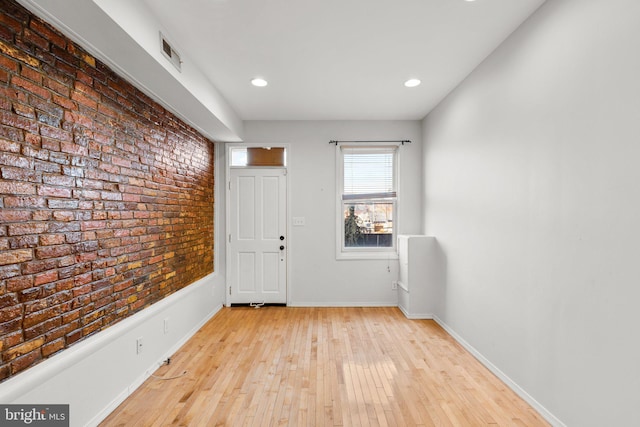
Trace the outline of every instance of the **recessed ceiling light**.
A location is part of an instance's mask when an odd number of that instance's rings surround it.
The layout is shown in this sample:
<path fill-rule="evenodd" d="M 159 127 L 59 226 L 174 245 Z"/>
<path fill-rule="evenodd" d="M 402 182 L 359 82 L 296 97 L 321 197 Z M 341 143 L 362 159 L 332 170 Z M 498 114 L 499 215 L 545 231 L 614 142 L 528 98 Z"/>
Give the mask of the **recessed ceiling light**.
<path fill-rule="evenodd" d="M 262 87 L 267 86 L 268 82 L 265 80 L 261 78 L 255 78 L 251 80 L 251 84 L 258 87 Z"/>
<path fill-rule="evenodd" d="M 421 81 L 418 79 L 413 78 L 406 81 L 404 84 L 407 87 L 415 87 L 419 85 L 420 85 Z"/>

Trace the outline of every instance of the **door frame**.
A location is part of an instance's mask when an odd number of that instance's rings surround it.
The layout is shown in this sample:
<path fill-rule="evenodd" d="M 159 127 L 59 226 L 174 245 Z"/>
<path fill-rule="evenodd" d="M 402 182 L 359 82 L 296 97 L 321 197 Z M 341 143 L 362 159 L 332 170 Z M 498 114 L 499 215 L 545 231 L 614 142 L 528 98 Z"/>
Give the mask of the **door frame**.
<path fill-rule="evenodd" d="M 284 167 L 286 187 L 285 210 L 286 238 L 285 253 L 286 264 L 285 272 L 286 276 L 285 279 L 286 283 L 285 288 L 287 305 L 291 305 L 291 288 L 289 279 L 291 276 L 291 232 L 290 209 L 291 204 L 290 177 L 290 144 L 286 143 L 225 143 L 225 175 L 224 179 L 225 191 L 225 227 L 223 239 L 225 250 L 225 269 L 224 294 L 225 296 L 224 305 L 228 307 L 231 305 L 230 298 L 230 285 L 228 281 L 229 272 L 231 267 L 231 258 L 229 240 L 231 224 L 231 197 L 230 193 L 231 173 L 231 149 L 239 147 L 281 147 L 285 149 L 286 163 Z M 244 169 L 264 169 L 269 167 L 247 167 Z"/>

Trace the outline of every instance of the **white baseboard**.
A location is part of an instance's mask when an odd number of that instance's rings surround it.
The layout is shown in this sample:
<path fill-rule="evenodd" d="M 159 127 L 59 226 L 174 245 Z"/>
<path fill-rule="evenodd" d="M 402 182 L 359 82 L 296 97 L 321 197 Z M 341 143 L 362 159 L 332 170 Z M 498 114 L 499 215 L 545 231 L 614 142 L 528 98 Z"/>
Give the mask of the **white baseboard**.
<path fill-rule="evenodd" d="M 504 373 L 488 359 L 472 346 L 437 316 L 432 317 L 440 326 L 481 363 L 495 375 L 519 396 L 535 409 L 543 418 L 553 426 L 558 427 L 567 427 L 564 423 L 556 417 L 523 389 L 514 381 Z"/>
<path fill-rule="evenodd" d="M 397 303 L 385 301 L 386 302 L 346 302 L 342 301 L 338 302 L 320 302 L 316 301 L 310 302 L 298 301 L 293 302 L 289 302 L 286 306 L 293 307 L 393 307 L 397 306 Z"/>
<path fill-rule="evenodd" d="M 430 320 L 434 319 L 434 314 L 432 313 L 410 313 L 403 307 L 399 305 L 398 306 L 398 307 L 407 318 L 413 320 Z"/>
<path fill-rule="evenodd" d="M 4 382 L 0 388 L 0 402 L 22 404 L 70 404 L 70 426 L 96 426 L 137 388 L 169 357 L 173 354 L 203 325 L 222 308 L 222 302 L 215 300 L 214 287 L 223 285 L 223 279 L 214 273 L 180 290 L 147 308 L 92 336 Z M 143 351 L 138 355 L 135 344 L 138 337 L 144 337 Z M 170 329 L 165 333 L 163 322 L 169 318 Z"/>

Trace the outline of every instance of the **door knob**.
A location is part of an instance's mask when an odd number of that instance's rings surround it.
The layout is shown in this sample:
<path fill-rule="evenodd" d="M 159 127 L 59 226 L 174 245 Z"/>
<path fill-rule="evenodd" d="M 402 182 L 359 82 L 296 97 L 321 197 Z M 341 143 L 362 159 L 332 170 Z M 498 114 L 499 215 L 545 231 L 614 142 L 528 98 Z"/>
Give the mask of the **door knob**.
<path fill-rule="evenodd" d="M 280 240 L 282 241 L 286 238 L 284 236 L 280 236 Z"/>
<path fill-rule="evenodd" d="M 280 250 L 284 250 L 285 248 L 285 246 L 281 245 L 280 248 Z"/>

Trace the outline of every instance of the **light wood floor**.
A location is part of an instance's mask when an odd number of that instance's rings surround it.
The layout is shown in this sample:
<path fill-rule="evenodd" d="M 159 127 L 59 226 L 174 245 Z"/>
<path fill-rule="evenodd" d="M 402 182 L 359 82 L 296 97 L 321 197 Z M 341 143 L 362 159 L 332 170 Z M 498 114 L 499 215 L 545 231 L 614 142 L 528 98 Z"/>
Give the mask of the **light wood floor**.
<path fill-rule="evenodd" d="M 305 308 L 265 307 L 260 309 L 246 308 L 223 308 L 186 344 L 171 359 L 171 364 L 160 368 L 154 375 L 173 378 L 187 370 L 187 375 L 172 380 L 149 379 L 103 422 L 102 426 L 455 426 L 548 426 L 537 413 L 460 346 L 433 321 L 407 320 L 397 308 Z"/>

